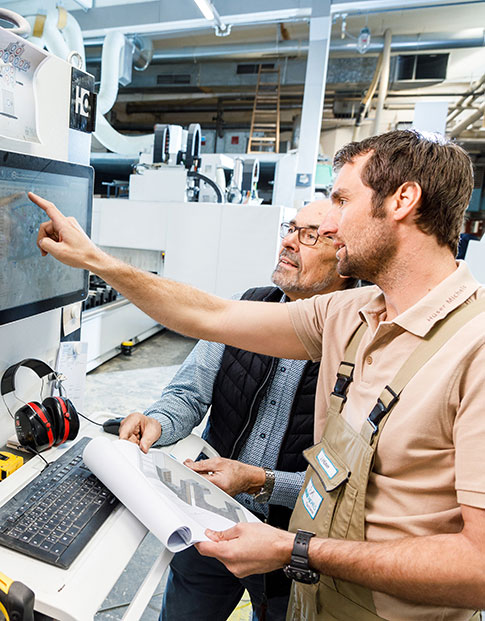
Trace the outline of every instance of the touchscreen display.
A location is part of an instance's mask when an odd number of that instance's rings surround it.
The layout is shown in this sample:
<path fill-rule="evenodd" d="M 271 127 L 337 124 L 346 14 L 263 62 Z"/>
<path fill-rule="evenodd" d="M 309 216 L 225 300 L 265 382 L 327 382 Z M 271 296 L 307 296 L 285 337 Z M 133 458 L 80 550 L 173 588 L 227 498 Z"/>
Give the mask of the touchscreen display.
<path fill-rule="evenodd" d="M 93 172 L 91 167 L 78 165 L 30 156 L 0 151 L 0 325 L 84 299 L 87 293 L 88 275 L 86 271 L 65 266 L 49 256 L 42 257 L 36 243 L 40 223 L 47 220 L 45 213 L 28 199 L 27 192 L 31 191 L 51 201 L 67 216 L 74 216 L 89 236 L 91 223 Z"/>

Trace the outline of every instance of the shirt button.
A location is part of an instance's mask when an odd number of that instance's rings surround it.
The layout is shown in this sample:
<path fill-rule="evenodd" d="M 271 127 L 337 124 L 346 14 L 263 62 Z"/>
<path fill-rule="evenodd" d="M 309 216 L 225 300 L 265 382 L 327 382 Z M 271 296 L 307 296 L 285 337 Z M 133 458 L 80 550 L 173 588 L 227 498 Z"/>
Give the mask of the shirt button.
<path fill-rule="evenodd" d="M 366 359 L 366 363 L 369 365 L 371 365 L 373 363 L 373 359 L 372 356 L 368 356 Z"/>
<path fill-rule="evenodd" d="M 260 438 L 264 439 L 266 438 L 266 434 L 265 433 L 261 433 L 260 436 Z"/>
<path fill-rule="evenodd" d="M 271 400 L 270 403 L 271 405 L 275 405 L 276 403 L 276 401 L 275 400 Z"/>
<path fill-rule="evenodd" d="M 285 372 L 286 371 L 286 367 L 281 367 L 281 372 Z"/>

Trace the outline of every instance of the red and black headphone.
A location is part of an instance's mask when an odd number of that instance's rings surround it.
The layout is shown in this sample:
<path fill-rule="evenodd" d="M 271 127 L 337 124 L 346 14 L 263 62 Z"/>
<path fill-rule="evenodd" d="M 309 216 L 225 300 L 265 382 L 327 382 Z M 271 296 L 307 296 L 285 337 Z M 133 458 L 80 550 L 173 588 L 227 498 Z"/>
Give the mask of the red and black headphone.
<path fill-rule="evenodd" d="M 79 419 L 78 414 L 71 401 L 63 396 L 57 397 L 48 397 L 41 402 L 33 401 L 26 404 L 14 413 L 15 427 L 19 442 L 23 446 L 29 447 L 39 452 L 73 439 L 77 436 L 79 429 Z M 0 387 L 0 393 L 3 397 L 7 394 L 15 391 L 15 376 L 20 367 L 30 368 L 40 379 L 51 374 L 57 382 L 60 394 L 62 395 L 62 386 L 57 373 L 48 365 L 42 361 L 35 359 L 26 359 L 9 367 L 2 376 Z"/>

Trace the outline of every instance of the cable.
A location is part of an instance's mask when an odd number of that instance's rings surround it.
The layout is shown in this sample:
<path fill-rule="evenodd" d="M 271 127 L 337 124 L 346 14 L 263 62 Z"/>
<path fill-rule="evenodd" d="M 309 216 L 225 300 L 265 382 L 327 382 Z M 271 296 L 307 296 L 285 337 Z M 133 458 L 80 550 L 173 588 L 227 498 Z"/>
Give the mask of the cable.
<path fill-rule="evenodd" d="M 198 172 L 193 171 L 189 171 L 186 176 L 190 177 L 195 178 L 205 182 L 207 184 L 212 187 L 216 193 L 217 197 L 217 202 L 222 204 L 223 200 L 223 194 L 221 188 L 210 178 Z"/>
<path fill-rule="evenodd" d="M 83 418 L 94 424 L 102 427 L 104 425 L 101 423 L 99 423 L 91 419 L 85 415 L 77 411 L 77 414 Z"/>
<path fill-rule="evenodd" d="M 56 386 L 59 392 L 59 396 L 67 400 L 67 394 L 65 394 L 64 389 L 62 383 L 66 379 L 64 375 L 57 373 L 56 376 Z M 87 420 L 93 424 L 100 426 L 102 426 L 102 423 L 99 423 L 91 419 L 85 415 L 78 411 L 77 412 L 78 415 Z"/>
<path fill-rule="evenodd" d="M 24 446 L 24 449 L 34 454 L 34 456 L 38 456 L 39 457 L 44 461 L 46 465 L 43 468 L 41 472 L 45 472 L 44 471 L 50 464 L 37 450 L 29 446 Z"/>

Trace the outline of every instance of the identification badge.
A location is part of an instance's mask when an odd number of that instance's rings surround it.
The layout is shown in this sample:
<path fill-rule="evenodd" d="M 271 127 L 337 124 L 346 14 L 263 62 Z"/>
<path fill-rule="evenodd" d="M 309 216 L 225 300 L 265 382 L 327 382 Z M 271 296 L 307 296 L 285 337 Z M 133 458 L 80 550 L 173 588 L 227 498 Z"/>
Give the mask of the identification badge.
<path fill-rule="evenodd" d="M 322 502 L 323 498 L 320 494 L 315 488 L 313 483 L 311 478 L 302 496 L 302 501 L 305 508 L 309 514 L 312 519 L 314 519 L 317 513 Z"/>
<path fill-rule="evenodd" d="M 323 469 L 327 475 L 330 480 L 338 473 L 338 469 L 334 465 L 333 463 L 326 454 L 323 448 L 317 456 L 317 459 Z"/>

